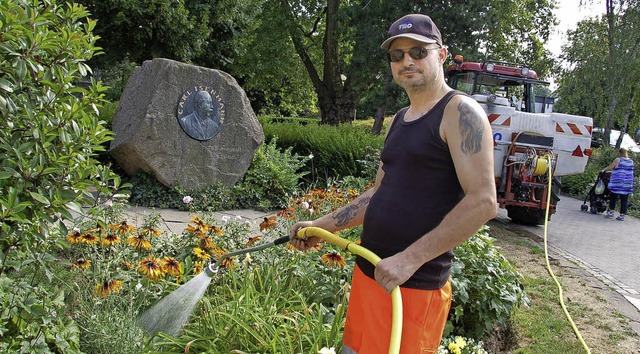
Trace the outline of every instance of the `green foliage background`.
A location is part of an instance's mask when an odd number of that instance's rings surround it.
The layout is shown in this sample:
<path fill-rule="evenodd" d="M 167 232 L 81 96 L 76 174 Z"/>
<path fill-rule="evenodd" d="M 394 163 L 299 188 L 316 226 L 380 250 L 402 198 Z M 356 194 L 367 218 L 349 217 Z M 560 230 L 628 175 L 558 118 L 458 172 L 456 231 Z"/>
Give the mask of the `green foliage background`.
<path fill-rule="evenodd" d="M 311 172 L 308 184 L 327 182 L 334 178 L 339 180 L 348 176 L 359 177 L 374 180 L 377 169 L 379 153 L 385 140 L 383 135 L 372 135 L 368 126 L 346 125 L 336 126 L 320 125 L 313 122 L 301 125 L 296 122 L 272 122 L 263 118 L 262 123 L 266 138 L 277 138 L 277 143 L 280 148 L 290 148 L 293 153 L 303 156 L 311 157 L 306 164 L 306 170 Z"/>
<path fill-rule="evenodd" d="M 81 6 L 72 3 L 59 5 L 52 1 L 0 0 L 0 112 L 3 118 L 0 122 L 0 271 L 0 349 L 4 352 L 23 352 L 38 353 L 61 352 L 79 352 L 79 329 L 64 312 L 64 296 L 49 266 L 59 245 L 51 240 L 62 230 L 66 231 L 65 221 L 73 220 L 72 210 L 81 214 L 81 206 L 95 205 L 94 195 L 110 198 L 119 187 L 119 178 L 100 166 L 94 158 L 112 136 L 97 115 L 105 88 L 98 82 L 92 82 L 86 89 L 75 84 L 92 71 L 86 63 L 100 50 L 95 45 L 97 37 L 92 34 L 96 22 L 86 18 L 88 14 Z"/>

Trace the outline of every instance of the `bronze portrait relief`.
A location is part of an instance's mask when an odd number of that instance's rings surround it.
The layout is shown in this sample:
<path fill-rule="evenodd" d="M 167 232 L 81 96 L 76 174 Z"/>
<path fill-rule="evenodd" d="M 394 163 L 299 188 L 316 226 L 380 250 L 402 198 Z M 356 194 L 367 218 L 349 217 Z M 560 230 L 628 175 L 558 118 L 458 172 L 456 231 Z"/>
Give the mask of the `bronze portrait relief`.
<path fill-rule="evenodd" d="M 181 97 L 178 104 L 177 115 L 178 121 L 184 132 L 192 138 L 201 141 L 205 141 L 213 138 L 219 133 L 222 127 L 224 116 L 224 106 L 217 92 L 210 87 L 204 86 L 195 86 L 185 91 Z"/>

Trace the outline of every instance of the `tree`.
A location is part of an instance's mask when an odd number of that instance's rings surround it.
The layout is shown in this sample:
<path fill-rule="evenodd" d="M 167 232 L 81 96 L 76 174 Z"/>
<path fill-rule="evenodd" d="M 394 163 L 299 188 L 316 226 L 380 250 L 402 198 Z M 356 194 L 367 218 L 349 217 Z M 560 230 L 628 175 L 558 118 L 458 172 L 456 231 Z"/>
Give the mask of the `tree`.
<path fill-rule="evenodd" d="M 242 43 L 238 44 L 235 58 L 229 65 L 229 72 L 239 81 L 246 92 L 255 111 L 262 114 L 295 115 L 317 114 L 317 97 L 305 68 L 299 59 L 285 26 L 287 24 L 276 2 L 266 1 L 262 3 L 254 2 L 253 8 L 261 10 L 252 17 L 252 28 L 242 30 Z"/>
<path fill-rule="evenodd" d="M 350 49 L 342 50 L 340 44 L 342 40 L 348 41 L 344 36 L 344 29 L 340 24 L 342 20 L 340 15 L 341 5 L 340 0 L 329 0 L 325 2 L 298 0 L 280 0 L 276 3 L 281 12 L 286 28 L 293 43 L 294 48 L 306 70 L 317 96 L 322 123 L 335 124 L 349 122 L 355 118 L 355 104 L 353 88 L 349 77 L 345 77 L 342 73 L 342 69 L 346 64 L 347 53 Z M 321 56 L 315 58 L 313 51 L 317 46 L 321 46 Z"/>
<path fill-rule="evenodd" d="M 577 30 L 569 32 L 569 43 L 563 48 L 565 52 L 564 58 L 570 65 L 570 69 L 564 71 L 560 81 L 559 92 L 561 99 L 558 108 L 567 112 L 594 117 L 594 124 L 605 127 L 604 141 L 608 145 L 609 131 L 614 128 L 619 128 L 624 132 L 635 123 L 629 121 L 638 110 L 638 91 L 640 87 L 636 84 L 640 77 L 640 34 L 637 27 L 640 22 L 640 7 L 638 1 L 622 1 L 618 3 L 608 0 L 606 4 L 606 12 L 603 18 L 586 20 L 579 24 Z M 623 133 L 616 145 L 619 148 Z"/>
<path fill-rule="evenodd" d="M 97 20 L 95 34 L 101 37 L 98 43 L 108 54 L 93 61 L 101 67 L 112 65 L 126 58 L 136 63 L 159 57 L 189 62 L 203 50 L 211 33 L 208 21 L 210 14 L 210 7 L 191 2 L 186 5 L 184 0 L 75 0 L 76 3 L 83 4 L 91 14 L 92 18 Z"/>
<path fill-rule="evenodd" d="M 350 66 L 346 67 L 347 77 L 352 77 L 360 110 L 376 116 L 376 128 L 381 127 L 381 121 L 388 109 L 395 110 L 407 103 L 406 95 L 392 82 L 385 52 L 378 48 L 386 36 L 389 25 L 398 18 L 408 13 L 427 13 L 438 25 L 443 37 L 443 41 L 452 55 L 463 54 L 466 60 L 475 60 L 480 61 L 488 59 L 525 63 L 536 69 L 542 78 L 552 71 L 552 60 L 549 52 L 544 50 L 542 45 L 548 38 L 550 28 L 554 21 L 551 1 L 518 0 L 514 1 L 469 2 L 465 1 L 403 1 L 399 2 L 383 1 L 376 2 L 366 1 L 351 4 L 349 11 L 350 24 L 355 28 L 354 50 Z"/>

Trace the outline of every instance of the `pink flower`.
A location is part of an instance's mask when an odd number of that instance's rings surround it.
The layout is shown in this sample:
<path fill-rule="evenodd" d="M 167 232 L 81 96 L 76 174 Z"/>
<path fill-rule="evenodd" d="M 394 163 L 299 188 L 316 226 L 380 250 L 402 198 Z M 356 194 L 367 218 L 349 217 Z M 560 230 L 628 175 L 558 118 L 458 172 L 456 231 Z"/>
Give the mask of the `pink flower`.
<path fill-rule="evenodd" d="M 193 198 L 190 196 L 184 196 L 182 201 L 184 202 L 182 203 L 189 204 L 191 201 L 192 203 Z"/>
<path fill-rule="evenodd" d="M 112 207 L 113 205 L 113 201 L 109 199 L 110 200 L 106 200 L 104 203 L 104 206 L 108 208 Z"/>

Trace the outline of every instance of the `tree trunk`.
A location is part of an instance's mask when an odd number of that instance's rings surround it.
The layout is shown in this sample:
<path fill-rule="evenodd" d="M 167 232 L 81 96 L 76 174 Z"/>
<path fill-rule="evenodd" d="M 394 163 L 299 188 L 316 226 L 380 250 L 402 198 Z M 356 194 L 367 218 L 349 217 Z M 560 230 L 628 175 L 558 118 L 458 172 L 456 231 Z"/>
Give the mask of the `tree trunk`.
<path fill-rule="evenodd" d="M 386 113 L 386 104 L 389 92 L 389 87 L 391 83 L 392 79 L 392 74 L 389 69 L 386 76 L 382 102 L 378 108 L 376 112 L 374 123 L 372 129 L 372 133 L 376 135 L 380 135 L 382 131 L 384 120 Z"/>
<path fill-rule="evenodd" d="M 313 62 L 312 57 L 308 52 L 303 41 L 304 36 L 309 38 L 310 34 L 299 33 L 300 26 L 291 26 L 289 32 L 296 51 L 300 57 L 309 75 L 318 99 L 321 116 L 321 123 L 335 125 L 353 121 L 355 117 L 355 100 L 350 78 L 343 79 L 340 69 L 338 18 L 339 0 L 328 0 L 324 11 L 325 31 L 322 44 L 323 54 L 322 78 Z M 283 5 L 287 7 L 292 18 L 296 17 L 288 1 L 283 1 Z M 315 23 L 320 23 L 320 16 Z"/>
<path fill-rule="evenodd" d="M 632 111 L 634 101 L 636 96 L 635 85 L 632 88 L 632 96 L 628 103 L 624 116 L 623 124 L 620 131 L 620 134 L 615 145 L 616 149 L 620 149 L 624 135 L 627 131 L 628 129 L 629 121 Z"/>
<path fill-rule="evenodd" d="M 338 124 L 352 122 L 355 118 L 355 104 L 354 100 L 347 97 L 326 97 L 325 99 L 321 99 L 319 103 L 321 116 L 321 124 L 338 125 Z"/>

